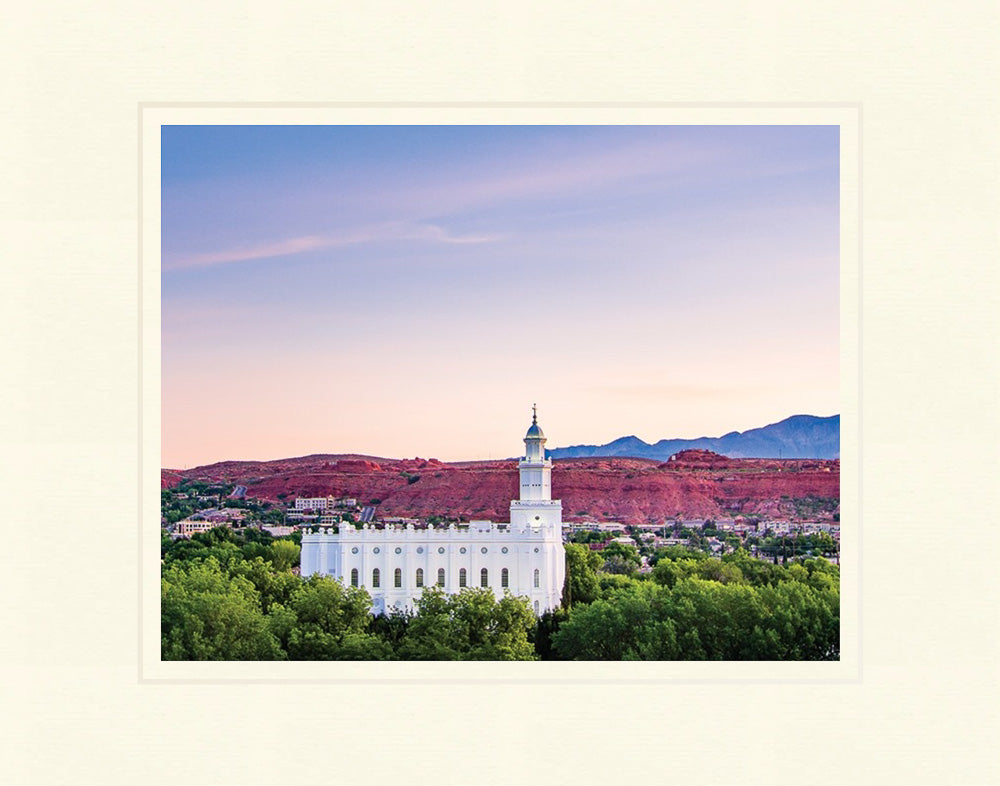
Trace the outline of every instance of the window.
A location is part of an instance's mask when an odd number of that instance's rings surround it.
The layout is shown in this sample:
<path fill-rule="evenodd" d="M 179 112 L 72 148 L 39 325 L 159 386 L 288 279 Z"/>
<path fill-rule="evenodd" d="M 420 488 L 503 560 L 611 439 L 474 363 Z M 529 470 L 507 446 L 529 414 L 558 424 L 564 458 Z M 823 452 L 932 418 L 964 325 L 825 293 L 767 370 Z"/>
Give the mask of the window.
<path fill-rule="evenodd" d="M 402 574 L 400 568 L 396 568 L 394 572 L 394 587 L 399 588 L 402 586 Z"/>
<path fill-rule="evenodd" d="M 540 614 L 539 613 L 539 603 L 536 599 L 536 601 L 534 601 L 534 610 L 536 615 Z"/>
<path fill-rule="evenodd" d="M 416 571 L 416 587 L 424 587 L 424 573 L 422 568 L 418 568 Z"/>
<path fill-rule="evenodd" d="M 501 574 L 501 588 L 509 588 L 509 572 L 507 568 L 503 568 Z"/>
<path fill-rule="evenodd" d="M 482 568 L 481 573 L 481 587 L 488 587 L 488 572 L 487 568 Z"/>
<path fill-rule="evenodd" d="M 445 572 L 444 568 L 439 568 L 437 574 L 437 586 L 442 587 L 445 585 Z"/>
<path fill-rule="evenodd" d="M 351 586 L 357 587 L 359 582 L 359 573 L 357 568 L 353 568 L 351 571 Z"/>
<path fill-rule="evenodd" d="M 533 584 L 534 588 L 539 588 L 540 584 L 540 573 L 539 569 L 534 569 Z"/>
<path fill-rule="evenodd" d="M 380 572 L 378 568 L 374 568 L 372 575 L 372 588 L 380 588 Z"/>
<path fill-rule="evenodd" d="M 467 587 L 467 572 L 465 568 L 461 568 L 459 575 L 459 587 Z"/>

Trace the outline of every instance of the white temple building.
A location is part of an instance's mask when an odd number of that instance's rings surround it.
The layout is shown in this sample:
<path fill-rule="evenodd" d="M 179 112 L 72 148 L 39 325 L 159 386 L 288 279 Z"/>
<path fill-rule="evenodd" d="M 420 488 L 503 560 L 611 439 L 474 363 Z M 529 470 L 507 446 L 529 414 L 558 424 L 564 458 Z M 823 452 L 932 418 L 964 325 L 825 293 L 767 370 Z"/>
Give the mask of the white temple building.
<path fill-rule="evenodd" d="M 424 587 L 438 586 L 448 593 L 456 593 L 466 587 L 488 587 L 498 599 L 508 590 L 512 595 L 527 597 L 536 615 L 559 606 L 565 577 L 565 554 L 562 542 L 562 502 L 551 499 L 551 461 L 545 458 L 544 445 L 546 441 L 533 407 L 532 423 L 524 437 L 525 455 L 519 462 L 520 498 L 510 502 L 510 522 L 473 521 L 466 525 L 454 525 L 418 529 L 410 525 L 403 527 L 364 525 L 360 528 L 343 523 L 337 533 L 328 527 L 302 536 L 301 573 L 304 578 L 317 573 L 333 577 L 350 586 L 363 586 L 373 598 L 373 612 L 377 614 L 394 608 L 411 610 Z"/>

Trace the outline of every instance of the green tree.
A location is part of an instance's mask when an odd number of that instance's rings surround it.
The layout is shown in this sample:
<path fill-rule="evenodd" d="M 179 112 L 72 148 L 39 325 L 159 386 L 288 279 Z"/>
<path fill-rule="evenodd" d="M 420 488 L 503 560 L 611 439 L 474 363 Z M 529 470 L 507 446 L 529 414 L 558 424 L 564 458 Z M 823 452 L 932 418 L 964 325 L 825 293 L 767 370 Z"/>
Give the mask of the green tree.
<path fill-rule="evenodd" d="M 695 577 L 681 578 L 671 587 L 665 582 L 626 581 L 619 586 L 609 586 L 606 595 L 590 604 L 574 607 L 552 637 L 555 653 L 563 658 L 601 660 L 637 659 L 728 660 L 809 660 L 832 659 L 839 656 L 839 593 L 831 587 L 817 588 L 809 584 L 808 570 L 800 566 L 807 580 L 791 579 L 760 587 L 737 581 L 727 583 Z M 830 576 L 821 565 L 813 571 L 820 577 Z M 666 571 L 668 562 L 661 561 L 656 570 Z"/>
<path fill-rule="evenodd" d="M 204 532 L 193 534 L 192 539 L 211 547 L 223 544 L 235 544 L 239 542 L 240 538 L 230 527 L 220 525 L 212 528 Z"/>
<path fill-rule="evenodd" d="M 258 592 L 246 577 L 229 577 L 214 557 L 187 563 L 176 563 L 165 568 L 161 581 L 161 655 L 164 660 L 263 660 L 282 659 L 284 655 L 261 610 Z"/>
<path fill-rule="evenodd" d="M 277 571 L 287 571 L 293 566 L 299 564 L 301 547 L 290 540 L 276 540 L 270 544 L 270 560 Z"/>
<path fill-rule="evenodd" d="M 580 603 L 590 603 L 600 595 L 600 588 L 598 578 L 598 572 L 603 564 L 603 559 L 599 554 L 582 545 L 567 543 L 565 547 L 566 563 L 566 587 L 564 591 L 563 605 L 567 607 Z"/>
<path fill-rule="evenodd" d="M 790 660 L 833 660 L 839 658 L 839 591 L 828 589 L 817 590 L 805 583 L 796 581 L 787 581 L 772 587 L 762 587 L 760 591 L 772 614 L 771 627 L 779 636 L 780 650 L 777 657 Z"/>
<path fill-rule="evenodd" d="M 786 570 L 779 566 L 755 558 L 743 549 L 738 549 L 732 553 L 722 556 L 722 562 L 737 566 L 745 580 L 753 586 L 763 586 L 772 585 L 791 579 Z"/>
<path fill-rule="evenodd" d="M 571 608 L 568 618 L 552 636 L 554 650 L 562 658 L 580 660 L 670 659 L 677 655 L 677 632 L 673 622 L 661 614 L 665 589 L 647 582 L 630 582 L 630 584 L 590 604 Z"/>
<path fill-rule="evenodd" d="M 259 541 L 251 541 L 243 545 L 241 549 L 244 561 L 251 561 L 256 558 L 267 559 L 270 557 L 271 553 L 270 547 Z"/>
<path fill-rule="evenodd" d="M 630 575 L 607 573 L 599 573 L 598 576 L 601 598 L 606 598 L 612 594 L 619 591 L 628 589 L 638 582 L 643 581 L 635 574 Z"/>
<path fill-rule="evenodd" d="M 641 563 L 641 559 L 635 545 L 617 542 L 611 542 L 602 550 L 601 555 L 604 561 L 603 570 L 608 573 L 623 574 L 629 574 L 637 571 Z"/>
<path fill-rule="evenodd" d="M 325 660 L 356 659 L 358 651 L 369 643 L 375 650 L 378 639 L 369 633 L 371 598 L 363 588 L 343 587 L 340 583 L 330 578 L 314 575 L 304 582 L 291 598 L 287 608 L 294 614 L 295 621 L 287 630 L 283 628 L 289 658 L 295 660 Z M 282 605 L 277 611 L 275 625 L 286 625 L 290 620 Z"/>
<path fill-rule="evenodd" d="M 396 650 L 405 638 L 413 614 L 407 611 L 393 608 L 387 613 L 374 616 L 370 624 L 370 631 Z"/>
<path fill-rule="evenodd" d="M 286 571 L 277 571 L 273 565 L 258 555 L 250 560 L 245 560 L 232 568 L 232 575 L 238 575 L 246 578 L 253 584 L 259 595 L 261 607 L 264 613 L 269 613 L 272 605 L 277 604 L 287 605 L 293 596 L 301 587 L 302 581 L 298 576 Z"/>
<path fill-rule="evenodd" d="M 678 657 L 684 659 L 739 660 L 771 659 L 772 653 L 762 650 L 761 635 L 768 616 L 766 607 L 755 588 L 744 584 L 728 584 L 697 578 L 690 578 L 679 583 L 670 593 L 666 611 L 679 630 L 694 631 L 698 634 L 682 641 Z"/>
<path fill-rule="evenodd" d="M 459 660 L 467 642 L 463 642 L 451 622 L 451 610 L 448 598 L 441 590 L 435 587 L 425 588 L 421 596 L 415 600 L 416 609 L 406 629 L 404 637 L 398 649 L 401 658 L 409 660 Z"/>
<path fill-rule="evenodd" d="M 552 638 L 561 625 L 568 617 L 568 613 L 565 607 L 559 607 L 542 614 L 537 621 L 533 639 L 536 655 L 542 660 L 557 660 L 562 659 L 554 648 Z"/>
<path fill-rule="evenodd" d="M 807 583 L 815 589 L 839 593 L 839 567 L 821 557 L 805 560 L 802 564 L 807 571 Z"/>
<path fill-rule="evenodd" d="M 738 565 L 712 558 L 704 560 L 697 563 L 694 574 L 701 578 L 726 584 L 733 583 L 746 583 L 743 577 L 743 573 Z"/>
<path fill-rule="evenodd" d="M 285 519 L 285 511 L 278 508 L 273 508 L 261 513 L 259 517 L 262 522 L 273 525 L 280 525 L 284 523 Z"/>
<path fill-rule="evenodd" d="M 656 563 L 651 574 L 652 579 L 656 582 L 669 588 L 673 587 L 680 581 L 695 575 L 699 564 L 705 560 L 683 559 L 662 559 Z"/>
<path fill-rule="evenodd" d="M 429 587 L 416 601 L 416 611 L 409 623 L 399 651 L 401 658 L 420 660 L 535 660 L 534 648 L 529 637 L 534 631 L 536 620 L 525 598 L 515 597 L 507 593 L 498 601 L 490 590 L 482 588 L 467 588 L 454 595 L 446 595 L 439 587 Z"/>
<path fill-rule="evenodd" d="M 681 560 L 685 559 L 696 560 L 708 559 L 708 555 L 702 551 L 691 549 L 679 545 L 659 546 L 654 552 L 653 556 L 650 560 L 650 565 L 656 565 L 661 559 L 676 560 Z"/>

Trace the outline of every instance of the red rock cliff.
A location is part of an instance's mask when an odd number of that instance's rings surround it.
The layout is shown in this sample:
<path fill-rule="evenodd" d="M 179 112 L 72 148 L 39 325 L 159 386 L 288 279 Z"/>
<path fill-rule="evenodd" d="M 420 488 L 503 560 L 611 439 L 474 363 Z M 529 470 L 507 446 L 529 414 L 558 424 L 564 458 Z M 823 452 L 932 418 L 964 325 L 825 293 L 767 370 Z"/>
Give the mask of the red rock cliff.
<path fill-rule="evenodd" d="M 621 458 L 582 458 L 555 460 L 552 475 L 552 496 L 563 501 L 564 520 L 603 519 L 631 523 L 660 522 L 679 514 L 687 519 L 751 514 L 794 519 L 797 499 L 824 499 L 829 510 L 839 506 L 839 460 L 730 459 L 707 451 L 684 451 L 666 462 Z M 355 497 L 362 505 L 377 502 L 379 515 L 424 517 L 432 515 L 507 520 L 510 500 L 519 493 L 516 461 L 442 463 L 432 459 L 397 460 L 362 456 L 320 455 L 266 462 L 227 462 L 186 470 L 162 470 L 161 485 L 165 488 L 187 478 L 247 485 L 247 496 L 273 501 L 304 496 Z"/>

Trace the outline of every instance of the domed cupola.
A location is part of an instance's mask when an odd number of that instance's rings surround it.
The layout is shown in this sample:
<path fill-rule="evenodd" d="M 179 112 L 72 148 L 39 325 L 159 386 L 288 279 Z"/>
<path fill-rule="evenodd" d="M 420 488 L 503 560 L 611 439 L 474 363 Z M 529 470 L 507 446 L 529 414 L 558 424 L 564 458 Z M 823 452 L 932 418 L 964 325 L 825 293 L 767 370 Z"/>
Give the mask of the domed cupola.
<path fill-rule="evenodd" d="M 546 439 L 542 430 L 537 423 L 537 413 L 536 406 L 533 404 L 533 417 L 531 426 L 528 429 L 524 438 L 525 448 L 525 460 L 529 462 L 543 462 L 545 459 L 544 450 L 544 446 Z"/>
<path fill-rule="evenodd" d="M 542 430 L 537 423 L 537 417 L 536 406 L 533 404 L 533 416 L 532 423 L 525 435 L 525 439 L 539 439 L 544 440 L 546 439 Z"/>

